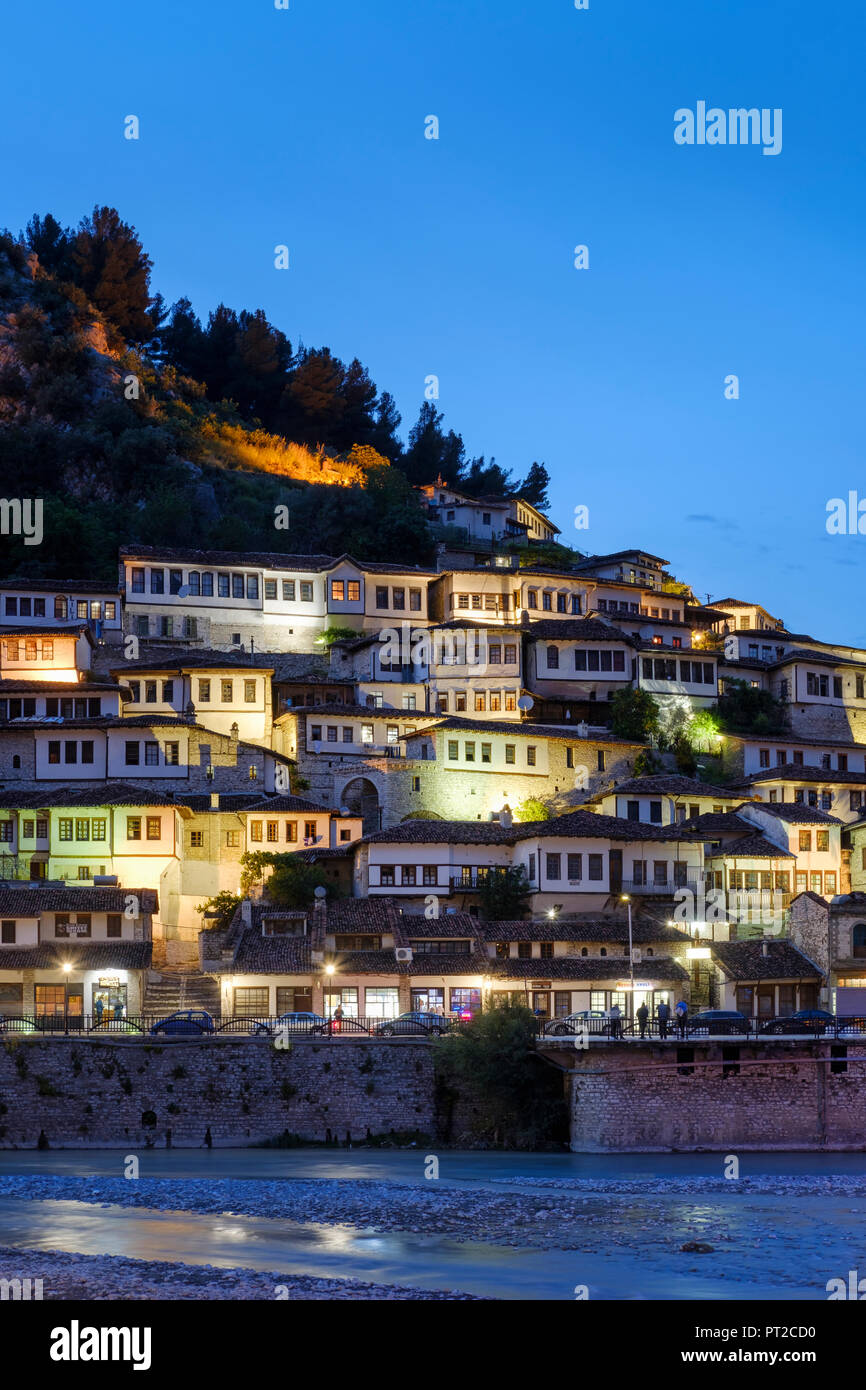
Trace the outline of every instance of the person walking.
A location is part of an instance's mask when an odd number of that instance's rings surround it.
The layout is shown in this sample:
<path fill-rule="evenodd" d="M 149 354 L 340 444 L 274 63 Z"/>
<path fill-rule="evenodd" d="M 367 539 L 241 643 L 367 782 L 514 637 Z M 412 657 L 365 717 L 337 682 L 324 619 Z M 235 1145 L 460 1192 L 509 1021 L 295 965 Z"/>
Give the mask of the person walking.
<path fill-rule="evenodd" d="M 611 1008 L 609 1013 L 610 1021 L 610 1034 L 613 1039 L 617 1040 L 621 1040 L 622 1036 L 622 1015 L 620 1007 L 615 1003 Z"/>
<path fill-rule="evenodd" d="M 334 1026 L 334 1031 L 339 1032 L 341 1031 L 341 1025 L 343 1017 L 343 1012 L 342 1005 L 338 1004 L 334 1012 L 333 1018 Z"/>
<path fill-rule="evenodd" d="M 645 1038 L 647 1025 L 649 1016 L 649 1011 L 645 1001 L 637 1008 L 636 1015 L 639 1026 L 639 1035 L 641 1039 Z"/>
<path fill-rule="evenodd" d="M 678 1032 L 681 1039 L 685 1039 L 688 1014 L 688 1005 L 682 1000 L 677 1004 L 676 1011 Z"/>
<path fill-rule="evenodd" d="M 104 1003 L 101 997 L 97 997 L 94 1004 L 94 1012 L 96 1016 L 96 1020 L 97 1026 L 101 1025 L 103 1020 Z"/>
<path fill-rule="evenodd" d="M 661 1001 L 658 1005 L 656 1010 L 659 1027 L 659 1035 L 662 1040 L 666 1039 L 668 1034 L 668 1026 L 670 1018 L 670 1010 L 669 1006 L 665 1001 Z"/>

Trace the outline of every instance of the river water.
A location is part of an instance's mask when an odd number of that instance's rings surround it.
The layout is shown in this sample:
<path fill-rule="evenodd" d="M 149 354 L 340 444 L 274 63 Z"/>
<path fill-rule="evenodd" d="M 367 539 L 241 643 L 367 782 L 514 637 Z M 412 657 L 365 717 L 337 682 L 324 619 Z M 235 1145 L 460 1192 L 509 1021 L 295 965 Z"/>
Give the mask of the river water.
<path fill-rule="evenodd" d="M 702 1183 L 723 1178 L 723 1156 L 439 1153 L 439 1186 L 464 1193 L 468 1211 L 482 1194 L 509 1195 L 515 1210 L 541 1196 L 555 1230 L 558 1204 L 578 1196 L 585 1204 L 587 1239 L 568 1237 L 568 1250 L 474 1238 L 470 1215 L 463 1239 L 411 1229 L 379 1230 L 374 1224 L 299 1220 L 231 1212 L 230 1198 L 224 1215 L 68 1199 L 46 1200 L 44 1190 L 27 1195 L 26 1179 L 116 1180 L 122 1178 L 124 1157 L 120 1151 L 0 1152 L 0 1179 L 24 1179 L 20 1194 L 13 1182 L 0 1194 L 0 1245 L 212 1265 L 463 1291 L 506 1299 L 574 1299 L 576 1286 L 586 1286 L 592 1299 L 826 1300 L 826 1282 L 858 1268 L 866 1276 L 866 1155 L 760 1154 L 740 1156 L 740 1179 L 773 1180 L 765 1191 L 734 1183 L 704 1193 Z M 140 1155 L 140 1178 L 169 1194 L 172 1181 L 196 1179 L 278 1184 L 288 1193 L 298 1184 L 375 1182 L 383 1185 L 382 1204 L 405 1199 L 405 1188 L 423 1185 L 425 1156 L 421 1151 L 315 1150 L 148 1151 Z M 681 1253 L 687 1239 L 711 1242 L 713 1253 Z"/>

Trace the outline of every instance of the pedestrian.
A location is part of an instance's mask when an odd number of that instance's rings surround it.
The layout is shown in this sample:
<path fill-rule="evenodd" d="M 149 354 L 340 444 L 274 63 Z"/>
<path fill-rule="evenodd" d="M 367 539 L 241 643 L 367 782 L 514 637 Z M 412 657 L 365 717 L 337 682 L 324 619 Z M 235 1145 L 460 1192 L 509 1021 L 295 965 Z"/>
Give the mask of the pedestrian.
<path fill-rule="evenodd" d="M 670 1010 L 669 1006 L 665 1001 L 661 1001 L 657 1007 L 657 1015 L 659 1027 L 659 1033 L 660 1039 L 667 1039 L 668 1027 L 670 1016 Z"/>
<path fill-rule="evenodd" d="M 645 1038 L 649 1012 L 646 1002 L 645 1001 L 637 1008 L 636 1015 L 639 1025 L 640 1039 Z"/>
<path fill-rule="evenodd" d="M 333 1018 L 334 1024 L 334 1031 L 338 1032 L 341 1031 L 341 1025 L 343 1017 L 343 1012 L 342 1005 L 338 1004 L 334 1012 Z"/>
<path fill-rule="evenodd" d="M 115 1021 L 121 1021 L 123 1014 L 123 1002 L 117 1001 L 114 1006 L 114 1017 Z"/>
<path fill-rule="evenodd" d="M 211 1150 L 213 1142 L 210 1128 L 208 1125 L 204 1139 L 204 1143 L 207 1148 Z"/>
<path fill-rule="evenodd" d="M 680 1038 L 685 1039 L 688 1014 L 688 1007 L 686 1003 L 681 1000 L 676 1007 L 677 1025 Z"/>
<path fill-rule="evenodd" d="M 621 1040 L 622 1036 L 622 1015 L 621 1010 L 617 1003 L 611 1007 L 609 1015 L 610 1021 L 611 1037 L 616 1040 Z"/>
<path fill-rule="evenodd" d="M 94 1010 L 96 1017 L 97 1026 L 101 1025 L 103 1019 L 104 1005 L 103 1001 L 101 997 L 97 997 L 94 1004 Z"/>

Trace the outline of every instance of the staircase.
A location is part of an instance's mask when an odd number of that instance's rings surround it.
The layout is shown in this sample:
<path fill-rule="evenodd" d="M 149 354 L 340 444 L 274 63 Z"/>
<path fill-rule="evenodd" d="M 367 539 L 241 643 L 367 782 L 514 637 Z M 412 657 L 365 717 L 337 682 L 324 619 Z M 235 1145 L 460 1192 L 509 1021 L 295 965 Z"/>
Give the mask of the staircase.
<path fill-rule="evenodd" d="M 156 979 L 148 981 L 145 994 L 145 1013 L 163 1016 L 182 1010 L 205 1010 L 216 1016 L 220 1014 L 220 988 L 217 980 L 196 970 L 165 968 Z"/>

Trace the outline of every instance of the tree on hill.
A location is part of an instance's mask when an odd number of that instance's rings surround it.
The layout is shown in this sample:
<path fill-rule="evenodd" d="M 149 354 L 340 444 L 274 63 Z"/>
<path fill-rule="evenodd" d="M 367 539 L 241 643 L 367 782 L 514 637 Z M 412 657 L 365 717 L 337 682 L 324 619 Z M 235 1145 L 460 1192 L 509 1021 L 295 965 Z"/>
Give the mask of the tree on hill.
<path fill-rule="evenodd" d="M 487 921 L 520 919 L 526 915 L 527 903 L 533 891 L 526 874 L 525 867 L 521 866 L 489 871 L 479 883 L 478 892 L 482 917 Z"/>
<path fill-rule="evenodd" d="M 514 489 L 515 494 L 542 512 L 546 512 L 550 506 L 548 494 L 550 475 L 545 465 L 537 462 L 533 462 L 525 479 L 517 483 Z"/>
<path fill-rule="evenodd" d="M 114 208 L 96 206 L 90 216 L 82 219 L 70 251 L 71 277 L 115 329 L 125 343 L 144 344 L 152 339 L 156 331 L 161 310 L 161 299 L 150 294 L 150 276 L 152 265 L 133 227 L 123 222 Z"/>
<path fill-rule="evenodd" d="M 43 217 L 34 215 L 27 224 L 24 237 L 27 247 L 37 255 L 41 268 L 61 280 L 67 279 L 71 271 L 70 255 L 73 237 L 69 229 L 64 229 L 52 214 L 48 213 Z"/>
<path fill-rule="evenodd" d="M 247 892 L 251 887 L 264 881 L 268 899 L 277 906 L 299 909 L 312 907 L 315 901 L 315 888 L 325 887 L 330 895 L 335 891 L 333 884 L 318 866 L 306 863 L 297 853 L 257 852 L 244 852 L 241 858 L 242 870 L 240 887 L 242 892 Z M 269 877 L 264 874 L 267 867 L 273 868 Z"/>
<path fill-rule="evenodd" d="M 400 464 L 410 482 L 420 486 L 434 481 L 440 476 L 452 486 L 460 484 L 465 462 L 465 452 L 462 438 L 453 431 L 445 432 L 443 428 L 443 415 L 432 401 L 425 400 L 422 404 L 417 421 L 410 431 L 408 445 Z"/>
<path fill-rule="evenodd" d="M 787 728 L 789 720 L 787 706 L 784 701 L 777 699 L 768 691 L 757 689 L 741 680 L 728 682 L 725 691 L 720 697 L 716 707 L 720 728 L 724 731 L 735 733 L 782 733 Z"/>

